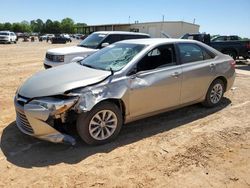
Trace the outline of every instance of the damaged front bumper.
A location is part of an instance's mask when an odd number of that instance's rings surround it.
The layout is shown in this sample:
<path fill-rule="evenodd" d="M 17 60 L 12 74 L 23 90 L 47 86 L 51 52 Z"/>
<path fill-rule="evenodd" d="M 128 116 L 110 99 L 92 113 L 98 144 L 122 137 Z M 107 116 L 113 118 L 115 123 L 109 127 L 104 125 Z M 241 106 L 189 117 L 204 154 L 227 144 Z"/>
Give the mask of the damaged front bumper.
<path fill-rule="evenodd" d="M 17 95 L 14 100 L 16 112 L 16 123 L 18 128 L 24 133 L 31 136 L 44 140 L 56 143 L 68 143 L 75 146 L 76 141 L 72 136 L 62 133 L 55 128 L 51 122 L 56 119 L 64 118 L 65 112 L 71 108 L 77 101 L 77 97 L 73 98 L 64 100 L 60 99 L 48 98 L 41 100 L 33 100 L 29 101 L 24 97 Z"/>

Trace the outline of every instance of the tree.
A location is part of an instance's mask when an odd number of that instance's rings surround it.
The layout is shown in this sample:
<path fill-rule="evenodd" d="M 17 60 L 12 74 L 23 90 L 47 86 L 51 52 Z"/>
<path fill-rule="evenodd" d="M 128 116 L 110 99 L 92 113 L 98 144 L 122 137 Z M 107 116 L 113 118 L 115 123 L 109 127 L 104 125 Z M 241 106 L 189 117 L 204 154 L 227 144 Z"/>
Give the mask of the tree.
<path fill-rule="evenodd" d="M 42 32 L 44 25 L 43 21 L 40 19 L 38 19 L 36 20 L 37 26 L 38 31 L 36 32 Z"/>
<path fill-rule="evenodd" d="M 87 25 L 84 23 L 79 23 L 75 24 L 73 20 L 70 18 L 64 18 L 61 22 L 57 21 L 53 21 L 49 19 L 44 23 L 41 19 L 31 20 L 30 22 L 24 21 L 23 21 L 19 23 L 14 23 L 12 24 L 8 22 L 6 23 L 0 23 L 0 30 L 12 30 L 15 32 L 36 32 L 41 34 L 42 33 L 52 33 L 56 34 L 63 33 L 75 33 L 77 27 L 83 27 Z"/>
<path fill-rule="evenodd" d="M 4 24 L 0 23 L 0 30 L 4 30 L 3 27 L 4 29 Z"/>
<path fill-rule="evenodd" d="M 32 30 L 30 25 L 28 21 L 23 21 L 21 22 L 22 32 L 31 32 Z"/>
<path fill-rule="evenodd" d="M 74 25 L 74 21 L 70 18 L 64 18 L 61 22 L 61 29 L 62 33 L 74 33 L 74 27 L 75 29 Z"/>
<path fill-rule="evenodd" d="M 60 34 L 61 32 L 61 23 L 58 21 L 54 21 L 51 30 L 52 28 L 51 33 L 56 34 Z"/>
<path fill-rule="evenodd" d="M 4 30 L 12 30 L 12 24 L 8 22 L 6 23 L 4 23 L 3 31 Z"/>
<path fill-rule="evenodd" d="M 12 26 L 12 30 L 15 32 L 23 32 L 22 29 L 22 27 L 20 23 L 13 23 Z"/>
<path fill-rule="evenodd" d="M 45 23 L 44 32 L 47 33 L 51 33 L 52 27 L 53 29 L 53 24 L 52 20 L 48 19 Z"/>
<path fill-rule="evenodd" d="M 42 32 L 44 24 L 42 20 L 40 19 L 36 19 L 38 20 L 32 20 L 30 23 L 31 29 L 33 32 L 40 33 Z"/>

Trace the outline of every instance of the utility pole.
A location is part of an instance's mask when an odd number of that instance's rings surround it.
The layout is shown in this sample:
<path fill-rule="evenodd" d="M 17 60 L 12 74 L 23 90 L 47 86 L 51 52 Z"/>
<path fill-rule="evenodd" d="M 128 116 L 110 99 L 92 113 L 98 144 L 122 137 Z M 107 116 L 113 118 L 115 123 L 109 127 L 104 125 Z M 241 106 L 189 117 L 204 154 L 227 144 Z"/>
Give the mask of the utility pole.
<path fill-rule="evenodd" d="M 162 22 L 166 21 L 165 20 L 165 15 L 162 15 Z"/>

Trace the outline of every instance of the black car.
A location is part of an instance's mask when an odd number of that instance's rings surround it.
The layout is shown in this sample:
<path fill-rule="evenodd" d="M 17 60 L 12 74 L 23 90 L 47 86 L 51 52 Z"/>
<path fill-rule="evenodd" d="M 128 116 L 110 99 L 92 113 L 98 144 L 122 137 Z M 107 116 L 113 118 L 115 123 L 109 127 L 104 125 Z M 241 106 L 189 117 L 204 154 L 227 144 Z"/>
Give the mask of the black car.
<path fill-rule="evenodd" d="M 66 44 L 68 42 L 72 42 L 71 38 L 66 37 L 62 35 L 55 35 L 55 37 L 51 38 L 51 43 L 54 44 Z"/>

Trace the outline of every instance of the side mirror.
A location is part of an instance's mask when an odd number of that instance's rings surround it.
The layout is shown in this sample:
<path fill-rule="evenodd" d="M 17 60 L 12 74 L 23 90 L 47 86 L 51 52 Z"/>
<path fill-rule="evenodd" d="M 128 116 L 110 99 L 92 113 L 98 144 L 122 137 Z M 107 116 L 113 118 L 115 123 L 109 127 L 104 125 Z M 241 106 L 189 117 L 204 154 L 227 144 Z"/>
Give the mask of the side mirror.
<path fill-rule="evenodd" d="M 72 59 L 71 62 L 71 63 L 75 63 L 83 60 L 85 58 L 83 57 L 76 57 Z"/>
<path fill-rule="evenodd" d="M 135 77 L 136 77 L 137 71 L 137 67 L 136 66 L 132 69 L 131 70 L 128 74 L 130 76 L 134 75 L 132 76 Z"/>
<path fill-rule="evenodd" d="M 102 48 L 106 47 L 110 45 L 109 43 L 102 43 L 101 46 Z"/>

